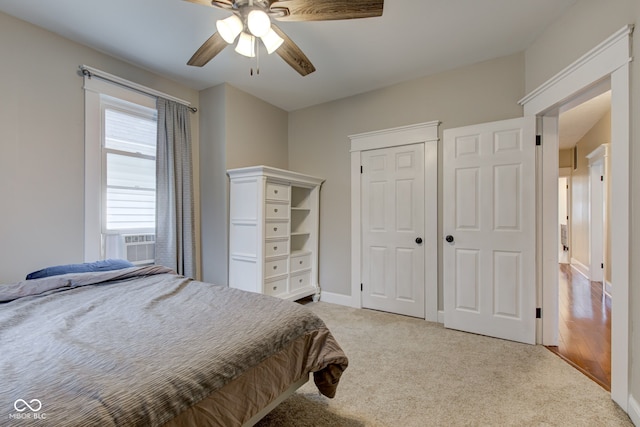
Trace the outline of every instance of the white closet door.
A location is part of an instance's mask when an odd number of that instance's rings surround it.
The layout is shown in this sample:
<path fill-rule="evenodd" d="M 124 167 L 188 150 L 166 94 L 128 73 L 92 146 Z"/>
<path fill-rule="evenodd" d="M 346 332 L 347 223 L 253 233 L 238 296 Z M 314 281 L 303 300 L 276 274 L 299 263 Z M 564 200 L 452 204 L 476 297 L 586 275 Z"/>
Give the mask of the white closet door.
<path fill-rule="evenodd" d="M 535 272 L 535 118 L 530 117 L 444 130 L 443 209 L 443 227 L 446 240 L 443 244 L 445 327 L 528 343 L 535 343 L 535 309 L 536 305 Z"/>
<path fill-rule="evenodd" d="M 366 151 L 362 152 L 362 240 L 363 256 L 362 274 L 363 282 L 362 302 L 364 307 L 423 318 L 425 317 L 424 246 L 422 242 L 424 235 L 424 143 Z"/>

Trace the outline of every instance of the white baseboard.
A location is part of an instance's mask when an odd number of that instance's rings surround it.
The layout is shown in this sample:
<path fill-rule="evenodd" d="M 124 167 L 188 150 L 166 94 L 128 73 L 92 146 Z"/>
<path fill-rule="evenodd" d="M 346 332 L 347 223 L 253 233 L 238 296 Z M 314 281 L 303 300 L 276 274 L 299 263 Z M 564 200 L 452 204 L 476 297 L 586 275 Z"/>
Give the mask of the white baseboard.
<path fill-rule="evenodd" d="M 640 403 L 632 396 L 634 395 L 630 395 L 629 399 L 628 408 L 628 414 L 632 421 L 635 426 L 640 426 Z"/>
<path fill-rule="evenodd" d="M 325 291 L 321 291 L 320 297 L 320 301 L 351 307 L 354 307 L 353 299 L 351 295 L 347 295 L 334 293 Z"/>
<path fill-rule="evenodd" d="M 437 318 L 437 322 L 441 324 L 445 324 L 444 323 L 445 312 L 442 310 L 438 310 Z"/>
<path fill-rule="evenodd" d="M 571 267 L 578 272 L 584 276 L 585 278 L 590 279 L 590 271 L 589 267 L 583 264 L 579 261 L 574 258 L 571 258 Z"/>

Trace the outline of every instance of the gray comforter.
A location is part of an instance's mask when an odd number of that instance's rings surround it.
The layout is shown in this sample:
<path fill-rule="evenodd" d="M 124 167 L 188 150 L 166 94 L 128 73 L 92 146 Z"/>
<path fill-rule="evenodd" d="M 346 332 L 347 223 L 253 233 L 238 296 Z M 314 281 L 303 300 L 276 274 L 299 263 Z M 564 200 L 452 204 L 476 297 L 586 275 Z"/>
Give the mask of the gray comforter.
<path fill-rule="evenodd" d="M 326 329 L 322 321 L 303 306 L 263 295 L 251 294 L 170 274 L 170 270 L 154 266 L 95 273 L 70 274 L 0 286 L 0 367 L 0 425 L 24 424 L 66 426 L 89 425 L 161 425 L 239 376 L 244 371 L 285 348 L 288 343 L 306 334 L 314 334 Z M 312 371 L 325 371 L 325 381 L 315 381 L 323 393 L 332 397 L 341 373 L 348 364 L 342 351 L 310 356 Z"/>

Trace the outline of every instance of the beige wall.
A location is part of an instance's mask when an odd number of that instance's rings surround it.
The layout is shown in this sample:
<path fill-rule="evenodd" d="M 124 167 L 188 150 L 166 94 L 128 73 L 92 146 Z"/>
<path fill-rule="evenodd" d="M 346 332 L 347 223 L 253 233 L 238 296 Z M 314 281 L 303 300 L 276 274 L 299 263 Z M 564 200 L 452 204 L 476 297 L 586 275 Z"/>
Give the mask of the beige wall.
<path fill-rule="evenodd" d="M 286 111 L 267 103 L 232 86 L 227 84 L 227 138 L 226 142 L 227 158 L 226 165 L 227 169 L 258 165 L 265 165 L 285 169 L 288 165 L 288 134 L 287 130 L 288 116 Z"/>
<path fill-rule="evenodd" d="M 198 92 L 4 14 L 0 13 L 0 196 L 2 206 L 0 217 L 0 284 L 22 279 L 31 271 L 51 265 L 84 261 L 84 103 L 83 80 L 77 68 L 82 64 L 94 67 L 191 102 L 193 106 L 198 106 Z M 192 118 L 192 137 L 197 143 L 199 114 L 193 114 Z M 196 212 L 199 212 L 198 181 L 196 177 Z M 194 159 L 198 158 L 198 146 L 194 144 Z"/>
<path fill-rule="evenodd" d="M 564 150 L 559 150 L 559 168 L 569 168 L 573 167 L 573 149 L 562 149 Z"/>
<path fill-rule="evenodd" d="M 527 94 L 579 58 L 623 26 L 634 22 L 635 11 L 637 0 L 580 0 L 555 22 L 547 28 L 525 52 L 526 60 L 526 88 Z"/>
<path fill-rule="evenodd" d="M 625 25 L 637 23 L 640 19 L 640 6 L 638 0 L 580 0 L 565 13 L 559 20 L 548 27 L 526 52 L 526 86 L 528 91 L 535 88 Z M 640 80 L 636 78 L 638 74 L 638 66 L 635 61 L 640 57 L 640 43 L 634 42 L 631 54 L 636 59 L 631 64 L 631 118 L 630 193 L 631 199 L 630 256 L 630 298 L 629 303 L 630 325 L 640 325 L 640 237 L 640 227 L 635 226 L 640 219 L 640 150 L 636 149 L 640 144 L 640 122 L 636 119 L 640 110 Z M 640 402 L 640 327 L 631 327 L 630 358 L 630 391 L 636 402 Z"/>
<path fill-rule="evenodd" d="M 223 84 L 200 92 L 200 172 L 201 227 L 202 261 L 202 279 L 208 282 L 220 284 L 227 284 L 227 242 L 228 238 L 227 215 L 226 154 L 226 90 L 227 86 Z"/>
<path fill-rule="evenodd" d="M 588 267 L 590 266 L 590 206 L 589 161 L 586 156 L 601 145 L 611 141 L 611 115 L 607 113 L 583 136 L 577 144 L 577 168 L 573 171 L 571 182 L 572 205 L 571 210 L 572 214 L 571 223 L 571 254 L 573 259 Z"/>
<path fill-rule="evenodd" d="M 522 54 L 516 54 L 444 73 L 418 79 L 359 95 L 289 113 L 289 167 L 294 170 L 325 178 L 321 191 L 320 274 L 319 280 L 324 291 L 347 295 L 351 294 L 350 231 L 350 135 L 358 133 L 436 120 L 443 121 L 439 130 L 460 126 L 522 116 L 522 110 L 516 102 L 524 95 L 524 58 Z M 442 153 L 440 148 L 439 161 L 439 200 L 441 200 L 441 175 Z M 443 283 L 439 280 L 440 296 Z"/>
<path fill-rule="evenodd" d="M 265 165 L 285 169 L 288 165 L 288 116 L 287 112 L 227 84 L 217 86 L 200 92 L 201 136 L 200 142 L 202 239 L 202 262 L 203 280 L 218 284 L 228 285 L 228 180 L 226 169 L 258 165 Z"/>

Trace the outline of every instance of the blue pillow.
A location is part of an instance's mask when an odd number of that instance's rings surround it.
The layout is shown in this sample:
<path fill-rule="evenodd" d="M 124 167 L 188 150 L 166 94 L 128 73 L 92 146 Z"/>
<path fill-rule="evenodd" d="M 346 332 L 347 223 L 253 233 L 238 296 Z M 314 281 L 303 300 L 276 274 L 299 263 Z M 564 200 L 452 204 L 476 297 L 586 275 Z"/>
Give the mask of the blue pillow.
<path fill-rule="evenodd" d="M 135 266 L 131 262 L 119 259 L 107 259 L 93 262 L 91 263 L 73 264 L 54 266 L 42 269 L 31 273 L 26 276 L 27 281 L 28 280 L 36 279 L 71 273 L 91 272 L 116 270 Z"/>

